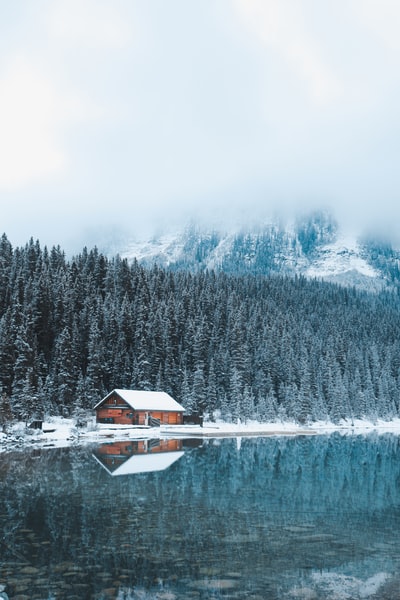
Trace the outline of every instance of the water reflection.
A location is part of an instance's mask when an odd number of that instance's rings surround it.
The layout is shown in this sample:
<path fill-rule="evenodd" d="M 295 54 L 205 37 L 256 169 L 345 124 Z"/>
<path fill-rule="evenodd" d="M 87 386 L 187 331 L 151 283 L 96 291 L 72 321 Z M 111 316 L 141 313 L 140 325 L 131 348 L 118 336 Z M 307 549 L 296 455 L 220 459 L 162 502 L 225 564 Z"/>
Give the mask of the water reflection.
<path fill-rule="evenodd" d="M 297 598 L 394 600 L 399 597 L 400 453 L 399 439 L 395 436 L 342 438 L 336 435 L 323 437 L 266 438 L 234 440 L 173 441 L 145 446 L 127 441 L 97 446 L 15 453 L 0 456 L 0 520 L 2 535 L 0 546 L 0 584 L 6 585 L 10 597 L 73 599 L 102 598 L 175 600 L 188 599 L 292 599 Z M 180 457 L 163 470 L 142 473 L 136 466 L 131 477 L 111 477 L 118 469 L 142 457 L 168 456 L 180 452 Z"/>
<path fill-rule="evenodd" d="M 106 470 L 111 476 L 122 475 L 127 475 L 165 470 L 182 457 L 184 453 L 183 449 L 183 441 L 172 439 L 165 440 L 159 439 L 152 439 L 150 440 L 131 440 L 117 441 L 110 443 L 102 444 L 94 450 L 93 456 Z"/>

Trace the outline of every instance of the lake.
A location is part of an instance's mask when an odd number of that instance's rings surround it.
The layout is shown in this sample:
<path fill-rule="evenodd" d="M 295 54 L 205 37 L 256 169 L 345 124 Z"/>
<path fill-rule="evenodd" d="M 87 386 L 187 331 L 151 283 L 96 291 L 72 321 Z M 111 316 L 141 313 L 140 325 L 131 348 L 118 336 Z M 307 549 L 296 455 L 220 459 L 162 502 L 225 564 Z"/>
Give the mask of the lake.
<path fill-rule="evenodd" d="M 391 434 L 342 437 L 336 434 L 328 436 L 313 436 L 187 440 L 126 440 L 88 446 L 29 450 L 0 454 L 0 584 L 4 584 L 10 599 L 73 599 L 170 600 L 361 599 L 400 599 L 400 438 Z"/>

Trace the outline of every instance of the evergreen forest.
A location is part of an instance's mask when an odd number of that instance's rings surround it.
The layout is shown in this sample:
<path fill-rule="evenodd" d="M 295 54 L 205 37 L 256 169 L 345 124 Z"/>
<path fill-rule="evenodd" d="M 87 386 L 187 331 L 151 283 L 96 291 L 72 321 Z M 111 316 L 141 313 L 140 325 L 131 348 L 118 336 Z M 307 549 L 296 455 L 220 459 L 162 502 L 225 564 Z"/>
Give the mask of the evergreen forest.
<path fill-rule="evenodd" d="M 32 239 L 23 247 L 13 248 L 4 233 L 0 241 L 0 427 L 14 420 L 28 420 L 48 415 L 76 415 L 91 408 L 107 393 L 115 388 L 163 390 L 170 394 L 190 412 L 207 413 L 211 419 L 220 414 L 225 420 L 256 419 L 260 421 L 293 420 L 302 423 L 323 418 L 337 422 L 342 418 L 391 418 L 398 415 L 400 400 L 400 299 L 396 289 L 375 294 L 302 277 L 238 275 L 209 271 L 193 273 L 154 266 L 146 267 L 119 257 L 108 258 L 93 247 L 69 259 L 59 246 L 49 250 Z"/>

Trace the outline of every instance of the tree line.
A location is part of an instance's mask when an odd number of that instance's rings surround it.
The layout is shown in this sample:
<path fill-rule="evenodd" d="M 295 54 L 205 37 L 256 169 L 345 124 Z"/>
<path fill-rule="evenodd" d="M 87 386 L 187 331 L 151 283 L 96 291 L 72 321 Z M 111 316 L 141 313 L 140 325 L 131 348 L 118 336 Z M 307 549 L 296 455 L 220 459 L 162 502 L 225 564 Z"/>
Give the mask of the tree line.
<path fill-rule="evenodd" d="M 23 247 L 14 249 L 4 233 L 0 240 L 0 416 L 3 424 L 13 419 L 30 419 L 46 414 L 73 415 L 90 408 L 113 388 L 151 389 L 167 391 L 188 410 L 231 419 L 270 421 L 294 419 L 299 422 L 326 418 L 336 422 L 345 417 L 391 418 L 399 413 L 400 383 L 400 301 L 396 291 L 373 294 L 301 277 L 234 275 L 210 271 L 194 273 L 142 266 L 135 260 L 131 263 L 117 256 L 109 258 L 93 248 L 68 259 L 60 247 L 48 249 L 32 239 Z"/>

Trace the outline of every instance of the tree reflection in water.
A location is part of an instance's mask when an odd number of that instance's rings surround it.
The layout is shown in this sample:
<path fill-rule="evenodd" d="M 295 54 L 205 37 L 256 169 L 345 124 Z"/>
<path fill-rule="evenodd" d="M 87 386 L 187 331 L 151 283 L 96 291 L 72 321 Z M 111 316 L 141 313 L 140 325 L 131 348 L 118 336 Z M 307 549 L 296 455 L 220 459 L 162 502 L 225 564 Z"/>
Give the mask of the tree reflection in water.
<path fill-rule="evenodd" d="M 198 441 L 181 440 L 144 446 L 135 442 L 18 452 L 0 455 L 0 518 L 2 533 L 0 564 L 0 580 L 11 597 L 24 594 L 32 598 L 168 598 L 282 598 L 309 597 L 393 598 L 400 558 L 398 531 L 400 523 L 400 440 L 392 435 L 345 438 L 335 436 L 243 439 L 239 447 L 234 439 Z M 116 469 L 131 462 L 126 475 L 115 476 Z M 146 472 L 139 472 L 145 455 Z M 100 464 L 114 459 L 114 466 Z M 157 469 L 149 470 L 149 459 Z"/>

